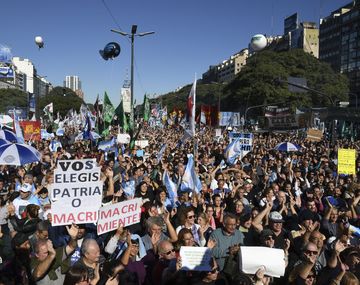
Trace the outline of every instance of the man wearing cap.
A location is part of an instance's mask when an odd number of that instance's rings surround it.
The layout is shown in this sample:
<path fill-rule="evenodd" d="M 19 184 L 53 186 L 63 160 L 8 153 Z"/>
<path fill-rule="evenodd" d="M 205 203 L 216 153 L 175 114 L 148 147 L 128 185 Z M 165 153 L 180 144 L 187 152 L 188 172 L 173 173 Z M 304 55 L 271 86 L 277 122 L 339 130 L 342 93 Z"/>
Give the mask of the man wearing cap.
<path fill-rule="evenodd" d="M 32 204 L 34 204 L 40 206 L 40 202 L 36 196 L 32 194 L 32 186 L 29 184 L 23 184 L 20 188 L 20 195 L 13 202 L 13 204 L 15 208 L 15 213 L 19 219 L 21 216 L 25 209 L 27 205 Z"/>
<path fill-rule="evenodd" d="M 282 216 L 279 212 L 275 211 L 274 211 L 270 213 L 273 204 L 268 202 L 264 210 L 257 215 L 253 221 L 253 225 L 256 230 L 260 233 L 263 231 L 264 227 L 262 224 L 262 220 L 263 220 L 265 216 L 269 215 L 269 224 L 266 228 L 270 229 L 274 234 L 274 247 L 279 249 L 283 249 L 285 245 L 285 240 L 287 236 L 286 232 L 283 228 L 283 223 L 284 221 Z"/>

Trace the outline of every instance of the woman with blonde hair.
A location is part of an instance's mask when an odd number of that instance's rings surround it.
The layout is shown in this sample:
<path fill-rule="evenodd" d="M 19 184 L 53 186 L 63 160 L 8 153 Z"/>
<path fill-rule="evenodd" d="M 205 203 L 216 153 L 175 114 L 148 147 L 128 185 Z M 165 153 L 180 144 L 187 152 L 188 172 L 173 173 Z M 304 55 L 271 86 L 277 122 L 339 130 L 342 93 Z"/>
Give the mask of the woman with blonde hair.
<path fill-rule="evenodd" d="M 198 224 L 200 225 L 199 232 L 200 239 L 201 239 L 205 238 L 206 242 L 207 243 L 209 239 L 212 232 L 213 232 L 213 228 L 210 226 L 209 219 L 207 214 L 202 212 L 198 216 Z"/>

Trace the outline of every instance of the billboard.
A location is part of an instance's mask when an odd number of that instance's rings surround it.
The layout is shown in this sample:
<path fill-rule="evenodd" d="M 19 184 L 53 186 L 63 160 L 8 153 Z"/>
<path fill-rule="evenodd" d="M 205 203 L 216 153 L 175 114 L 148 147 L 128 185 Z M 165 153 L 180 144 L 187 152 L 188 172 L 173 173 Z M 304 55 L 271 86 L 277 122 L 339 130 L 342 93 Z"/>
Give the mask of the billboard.
<path fill-rule="evenodd" d="M 294 14 L 286 18 L 285 17 L 284 24 L 284 35 L 286 35 L 290 32 L 298 28 L 298 23 L 299 23 L 298 19 L 298 15 L 299 14 L 295 13 Z"/>
<path fill-rule="evenodd" d="M 14 78 L 14 70 L 9 66 L 0 66 L 0 78 Z"/>

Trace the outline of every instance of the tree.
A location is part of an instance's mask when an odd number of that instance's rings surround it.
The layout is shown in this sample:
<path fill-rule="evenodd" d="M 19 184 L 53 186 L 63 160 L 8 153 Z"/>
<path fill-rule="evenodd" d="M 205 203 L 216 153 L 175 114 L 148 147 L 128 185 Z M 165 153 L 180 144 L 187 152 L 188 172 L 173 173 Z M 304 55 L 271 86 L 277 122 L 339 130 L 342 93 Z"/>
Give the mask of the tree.
<path fill-rule="evenodd" d="M 22 107 L 26 108 L 28 104 L 28 98 L 27 93 L 21 90 L 12 88 L 7 88 L 5 89 L 0 89 L 0 112 L 2 113 L 6 112 L 7 107 Z"/>
<path fill-rule="evenodd" d="M 56 119 L 57 112 L 59 112 L 61 116 L 65 116 L 70 109 L 79 110 L 81 105 L 85 102 L 75 94 L 77 93 L 68 88 L 58 86 L 52 89 L 47 96 L 40 98 L 39 103 L 40 112 L 42 115 L 42 111 L 45 106 L 52 102 L 54 110 L 54 115 Z"/>
<path fill-rule="evenodd" d="M 237 76 L 225 89 L 225 101 L 229 109 L 232 105 L 234 110 L 243 111 L 250 106 L 282 102 L 286 102 L 286 106 L 295 107 L 328 107 L 338 100 L 346 100 L 348 91 L 348 81 L 345 76 L 334 72 L 328 64 L 322 62 L 300 49 L 283 52 L 264 51 L 254 55 L 249 58 L 246 65 Z M 279 84 L 277 80 L 287 81 L 288 76 L 295 77 L 301 77 L 306 79 L 308 87 L 318 92 L 294 93 L 290 92 L 286 83 Z M 320 95 L 322 92 L 324 96 Z"/>
<path fill-rule="evenodd" d="M 331 106 L 332 102 L 348 100 L 348 79 L 342 74 L 335 73 L 327 63 L 323 63 L 311 55 L 299 49 L 296 49 L 284 52 L 262 51 L 248 58 L 246 66 L 237 75 L 234 80 L 225 85 L 213 84 L 198 84 L 196 92 L 197 96 L 196 102 L 198 106 L 202 104 L 216 104 L 221 98 L 221 111 L 241 111 L 243 114 L 247 107 L 257 105 L 285 102 L 285 105 L 293 108 L 298 107 L 324 107 Z M 191 88 L 191 83 L 176 92 L 171 92 L 162 96 L 161 99 L 164 105 L 168 105 L 169 110 L 175 107 L 182 109 L 186 109 L 186 100 Z M 276 79 L 280 79 L 286 81 L 289 76 L 294 77 L 304 77 L 307 81 L 307 86 L 326 95 L 326 97 L 314 92 L 298 93 L 291 93 L 288 89 L 287 84 L 279 84 Z M 253 109 L 253 114 L 262 110 L 260 109 Z"/>

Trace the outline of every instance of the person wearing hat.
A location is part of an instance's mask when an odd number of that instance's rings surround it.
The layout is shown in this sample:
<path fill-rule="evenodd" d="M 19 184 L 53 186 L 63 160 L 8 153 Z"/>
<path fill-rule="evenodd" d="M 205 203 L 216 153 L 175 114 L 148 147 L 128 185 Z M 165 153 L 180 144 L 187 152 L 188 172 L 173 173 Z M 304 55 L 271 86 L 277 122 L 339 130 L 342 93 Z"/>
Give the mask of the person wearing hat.
<path fill-rule="evenodd" d="M 282 216 L 279 212 L 275 211 L 270 212 L 272 209 L 273 204 L 272 202 L 268 202 L 265 207 L 264 210 L 259 213 L 254 219 L 252 224 L 258 233 L 261 233 L 265 227 L 264 227 L 262 223 L 263 219 L 267 216 L 268 216 L 269 223 L 266 227 L 267 228 L 273 231 L 274 235 L 274 247 L 279 249 L 283 249 L 286 245 L 287 233 L 283 227 L 283 225 L 284 221 Z"/>
<path fill-rule="evenodd" d="M 260 245 L 263 246 L 271 248 L 274 248 L 275 240 L 274 242 L 275 237 L 274 232 L 271 230 L 267 228 L 266 228 L 261 232 L 260 237 Z"/>
<path fill-rule="evenodd" d="M 15 213 L 18 218 L 21 218 L 21 216 L 25 209 L 27 205 L 32 204 L 40 206 L 41 205 L 38 199 L 35 195 L 32 194 L 32 186 L 29 184 L 23 184 L 20 188 L 20 195 L 13 201 L 13 205 L 15 208 Z"/>

